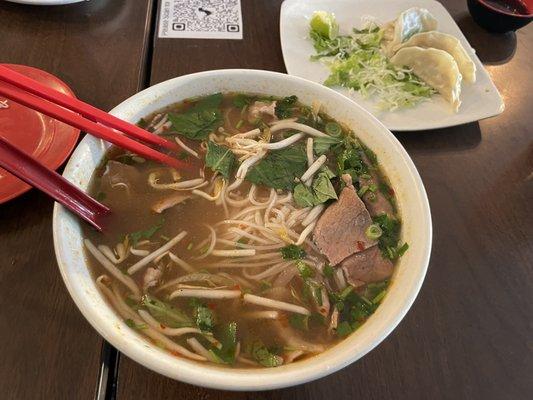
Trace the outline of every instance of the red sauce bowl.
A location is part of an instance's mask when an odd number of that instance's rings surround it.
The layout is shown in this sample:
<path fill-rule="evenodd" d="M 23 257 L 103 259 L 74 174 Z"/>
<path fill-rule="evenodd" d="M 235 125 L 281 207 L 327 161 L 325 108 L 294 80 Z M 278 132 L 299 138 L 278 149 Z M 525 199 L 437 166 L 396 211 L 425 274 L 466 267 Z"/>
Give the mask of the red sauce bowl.
<path fill-rule="evenodd" d="M 469 11 L 475 21 L 483 28 L 491 32 L 503 33 L 516 30 L 528 24 L 533 18 L 533 0 L 467 0 Z"/>

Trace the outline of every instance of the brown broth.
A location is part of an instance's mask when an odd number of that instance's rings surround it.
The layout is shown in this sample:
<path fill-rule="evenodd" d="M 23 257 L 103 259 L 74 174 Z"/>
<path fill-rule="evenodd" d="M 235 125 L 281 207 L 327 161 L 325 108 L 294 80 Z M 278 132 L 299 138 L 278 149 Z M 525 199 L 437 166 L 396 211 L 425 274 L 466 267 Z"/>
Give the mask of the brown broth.
<path fill-rule="evenodd" d="M 144 231 L 159 224 L 163 225 L 149 238 L 150 244 L 142 249 L 153 251 L 183 230 L 188 232 L 186 238 L 172 248 L 172 252 L 188 262 L 199 272 L 207 268 L 210 273 L 226 272 L 243 277 L 239 268 L 210 268 L 209 263 L 232 262 L 231 258 L 221 261 L 220 257 L 211 256 L 198 260 L 193 258 L 201 255 L 210 232 L 206 225 L 215 226 L 217 222 L 226 218 L 222 207 L 214 202 L 197 196 L 158 214 L 150 210 L 150 205 L 175 193 L 173 190 L 156 190 L 148 184 L 149 175 L 155 171 L 164 171 L 160 179 L 161 183 L 170 183 L 172 179 L 169 170 L 150 161 L 138 162 L 128 156 L 121 150 L 112 148 L 106 155 L 106 161 L 95 172 L 89 192 L 112 209 L 117 216 L 105 233 L 99 233 L 87 226 L 84 227 L 84 235 L 96 245 L 107 245 L 112 249 L 127 236 L 130 246 L 132 232 Z M 296 343 L 303 341 L 327 348 L 342 339 L 331 333 L 327 323 L 322 324 L 315 311 L 309 323 L 309 330 L 299 330 L 294 328 L 291 314 L 281 310 L 278 321 L 266 320 L 253 320 L 243 317 L 244 313 L 267 310 L 263 307 L 243 302 L 242 298 L 221 300 L 203 300 L 204 305 L 214 314 L 217 325 L 233 322 L 237 323 L 237 337 L 242 346 L 240 354 L 245 354 L 250 341 L 260 340 L 273 352 L 285 355 L 294 350 L 292 345 L 287 343 L 287 335 L 291 335 Z M 250 290 L 253 294 L 295 304 L 294 292 L 299 297 L 305 295 L 304 281 L 298 275 L 291 280 L 292 291 L 287 287 L 270 288 L 267 282 L 256 282 Z M 243 120 L 243 112 L 232 104 L 236 94 L 224 95 L 221 110 L 224 121 L 222 129 L 230 134 L 249 131 L 257 125 Z M 131 162 L 135 172 L 131 174 L 136 184 L 126 188 L 122 185 L 113 187 L 104 173 L 108 160 L 118 160 Z M 176 308 L 190 315 L 193 311 L 188 298 L 179 298 L 169 301 L 167 297 L 173 290 L 157 291 L 157 287 L 147 289 L 148 293 L 170 303 Z M 159 286 L 187 273 L 170 261 L 168 257 L 164 257 L 157 265 L 163 272 Z M 198 168 L 203 168 L 208 181 L 214 174 L 195 160 L 196 166 L 189 171 L 180 171 L 182 181 L 199 177 Z M 102 274 L 110 275 L 92 256 L 86 255 L 95 279 Z M 169 107 L 161 112 L 181 113 L 189 109 L 194 101 L 185 101 Z M 203 159 L 205 152 L 199 142 L 179 136 L 185 144 L 199 153 Z M 117 267 L 124 272 L 141 258 L 131 255 Z M 143 286 L 144 269 L 132 276 L 139 286 Z M 319 259 L 324 258 L 308 245 L 304 245 L 305 252 Z M 175 339 L 177 343 L 187 348 L 186 338 L 192 335 L 186 335 Z M 239 188 L 240 193 L 248 193 L 251 187 L 248 181 Z M 123 297 L 128 297 L 124 286 L 113 280 Z M 270 189 L 261 187 L 256 195 L 267 196 Z M 245 368 L 251 366 L 237 361 L 233 366 Z M 367 287 L 358 288 L 358 294 L 366 293 Z M 261 123 L 269 123 L 272 117 L 265 117 Z M 295 110 L 294 117 L 300 117 L 302 112 Z M 257 274 L 264 269 L 248 269 Z M 238 281 L 235 287 L 246 290 Z M 154 118 L 155 114 L 145 118 L 148 122 Z M 272 141 L 282 139 L 277 133 Z M 174 136 L 168 129 L 164 134 Z M 280 251 L 276 249 L 265 253 L 275 253 Z M 311 352 L 299 359 L 315 354 Z M 330 278 L 322 278 L 329 282 Z M 333 282 L 326 285 L 333 286 Z"/>

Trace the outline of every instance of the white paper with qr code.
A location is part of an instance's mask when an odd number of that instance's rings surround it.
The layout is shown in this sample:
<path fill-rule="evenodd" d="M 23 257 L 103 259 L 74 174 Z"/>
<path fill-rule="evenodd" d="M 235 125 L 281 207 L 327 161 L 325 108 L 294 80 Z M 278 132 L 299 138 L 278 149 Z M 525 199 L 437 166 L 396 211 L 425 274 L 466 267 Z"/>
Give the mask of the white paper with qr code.
<path fill-rule="evenodd" d="M 240 0 L 162 0 L 159 22 L 159 38 L 189 38 L 212 39 L 242 39 L 242 17 Z"/>

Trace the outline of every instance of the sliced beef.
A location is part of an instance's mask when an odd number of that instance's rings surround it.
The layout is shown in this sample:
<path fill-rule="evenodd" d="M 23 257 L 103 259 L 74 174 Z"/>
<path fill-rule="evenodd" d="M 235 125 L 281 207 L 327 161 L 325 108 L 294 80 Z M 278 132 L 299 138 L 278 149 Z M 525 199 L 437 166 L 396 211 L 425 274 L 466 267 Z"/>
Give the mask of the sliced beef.
<path fill-rule="evenodd" d="M 343 270 L 346 279 L 348 283 L 355 287 L 358 287 L 368 283 L 381 281 L 390 277 L 393 272 L 393 263 L 389 260 L 383 257 L 378 246 L 374 246 L 364 251 L 354 254 L 342 261 L 340 266 Z"/>
<path fill-rule="evenodd" d="M 111 160 L 107 162 L 105 171 L 102 177 L 102 190 L 105 191 L 114 189 L 117 190 L 124 190 L 129 193 L 135 189 L 141 178 L 140 174 L 135 167 L 117 161 Z"/>
<path fill-rule="evenodd" d="M 360 187 L 369 186 L 367 187 L 372 187 L 372 185 L 377 188 L 375 191 L 368 190 L 363 194 L 362 198 L 369 212 L 372 216 L 376 216 L 382 214 L 393 215 L 393 208 L 390 202 L 382 192 L 378 188 L 379 186 L 379 180 L 373 177 L 369 179 L 367 179 L 360 177 L 359 179 Z"/>
<path fill-rule="evenodd" d="M 368 238 L 365 233 L 366 230 L 372 222 L 370 215 L 364 204 L 358 196 L 353 186 L 349 175 L 343 175 L 342 179 L 348 184 L 342 191 L 338 200 L 328 207 L 320 217 L 313 231 L 313 239 L 322 254 L 326 256 L 332 265 L 336 265 L 348 256 L 374 246 L 377 242 Z"/>
<path fill-rule="evenodd" d="M 264 116 L 268 116 L 272 118 L 272 120 L 278 120 L 275 114 L 276 102 L 277 101 L 269 102 L 255 101 L 248 109 L 248 122 L 253 123 Z"/>
<path fill-rule="evenodd" d="M 365 186 L 377 188 L 374 191 L 368 190 L 362 195 L 362 199 L 371 215 L 376 216 L 381 214 L 385 214 L 392 216 L 394 212 L 392 205 L 385 195 L 381 191 L 379 188 L 381 180 L 376 170 L 371 168 L 369 171 L 370 178 L 359 177 L 359 183 L 361 188 Z M 362 158 L 366 165 L 371 166 L 372 164 L 366 155 L 363 154 Z"/>
<path fill-rule="evenodd" d="M 161 213 L 165 210 L 183 202 L 187 200 L 193 196 L 180 193 L 175 193 L 155 202 L 151 207 L 152 210 L 157 213 Z"/>

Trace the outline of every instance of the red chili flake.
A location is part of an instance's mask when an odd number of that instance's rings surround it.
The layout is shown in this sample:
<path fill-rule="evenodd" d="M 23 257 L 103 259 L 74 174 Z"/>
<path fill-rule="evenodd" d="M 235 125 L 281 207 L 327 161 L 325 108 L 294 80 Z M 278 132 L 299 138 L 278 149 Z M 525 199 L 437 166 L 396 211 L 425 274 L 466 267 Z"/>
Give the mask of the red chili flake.
<path fill-rule="evenodd" d="M 359 251 L 361 251 L 365 250 L 365 247 L 363 242 L 359 241 L 357 241 L 356 244 Z"/>
<path fill-rule="evenodd" d="M 166 326 L 162 324 L 160 324 L 161 329 L 166 329 Z"/>
<path fill-rule="evenodd" d="M 394 195 L 395 193 L 393 189 L 391 188 L 389 188 L 389 193 L 390 195 Z"/>
<path fill-rule="evenodd" d="M 207 305 L 209 309 L 213 310 L 216 309 L 217 305 L 214 303 L 208 303 Z"/>
<path fill-rule="evenodd" d="M 239 284 L 237 284 L 231 289 L 237 290 L 241 290 L 241 288 Z"/>
<path fill-rule="evenodd" d="M 175 356 L 177 357 L 181 357 L 181 356 L 178 352 L 171 350 L 170 349 L 170 353 Z"/>

